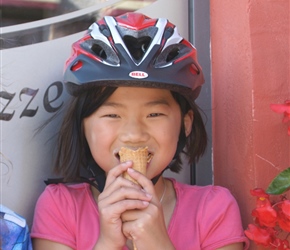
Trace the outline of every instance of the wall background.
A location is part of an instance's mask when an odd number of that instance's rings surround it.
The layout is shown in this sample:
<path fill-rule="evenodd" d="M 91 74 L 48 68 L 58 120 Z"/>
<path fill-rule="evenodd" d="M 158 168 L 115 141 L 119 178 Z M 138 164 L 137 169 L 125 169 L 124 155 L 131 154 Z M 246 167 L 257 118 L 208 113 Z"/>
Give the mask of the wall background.
<path fill-rule="evenodd" d="M 266 188 L 272 179 L 282 170 L 290 166 L 290 138 L 287 134 L 287 125 L 282 123 L 283 116 L 270 110 L 270 103 L 284 103 L 285 100 L 290 99 L 290 66 L 289 62 L 290 54 L 289 38 L 290 22 L 289 18 L 290 8 L 288 0 L 241 0 L 237 1 L 227 0 L 210 1 L 211 34 L 212 96 L 213 128 L 213 150 L 214 184 L 225 186 L 231 190 L 238 201 L 245 227 L 252 222 L 251 212 L 255 205 L 255 199 L 250 196 L 249 190 L 258 187 Z M 251 249 L 257 249 L 253 245 Z"/>

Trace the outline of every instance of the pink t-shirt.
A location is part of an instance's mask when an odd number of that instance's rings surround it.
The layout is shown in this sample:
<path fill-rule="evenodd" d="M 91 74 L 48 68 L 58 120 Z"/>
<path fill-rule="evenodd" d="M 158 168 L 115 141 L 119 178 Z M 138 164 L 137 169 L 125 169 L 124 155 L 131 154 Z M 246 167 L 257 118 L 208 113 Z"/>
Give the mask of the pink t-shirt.
<path fill-rule="evenodd" d="M 179 183 L 172 179 L 177 197 L 176 206 L 168 228 L 168 233 L 172 242 L 177 250 L 213 250 L 232 243 L 241 242 L 245 242 L 245 249 L 248 249 L 248 240 L 244 235 L 240 217 L 239 209 L 235 200 L 227 189 L 217 186 L 193 186 Z M 36 206 L 33 225 L 31 235 L 32 238 L 40 238 L 49 240 L 64 244 L 74 249 L 83 250 L 91 250 L 98 240 L 99 230 L 98 208 L 87 183 L 70 185 L 58 184 L 49 185 L 41 195 Z M 128 248 L 124 246 L 124 250 Z"/>

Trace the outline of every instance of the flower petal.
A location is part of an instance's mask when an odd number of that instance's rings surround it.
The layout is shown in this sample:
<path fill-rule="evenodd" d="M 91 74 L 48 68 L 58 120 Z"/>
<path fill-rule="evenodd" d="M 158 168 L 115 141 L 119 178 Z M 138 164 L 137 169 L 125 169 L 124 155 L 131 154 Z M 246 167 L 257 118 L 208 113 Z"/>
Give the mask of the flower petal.
<path fill-rule="evenodd" d="M 290 219 L 290 200 L 284 200 L 281 206 L 281 209 L 283 213 L 287 219 Z"/>
<path fill-rule="evenodd" d="M 254 196 L 261 198 L 269 198 L 269 194 L 266 193 L 264 189 L 260 188 L 257 188 L 250 190 L 251 195 Z"/>
<path fill-rule="evenodd" d="M 245 233 L 247 237 L 251 240 L 253 240 L 256 244 L 260 244 L 266 246 L 270 246 L 270 244 L 272 240 L 272 235 L 267 230 L 263 229 L 260 228 L 253 224 L 249 224 L 248 226 L 248 230 L 245 230 Z"/>
<path fill-rule="evenodd" d="M 270 108 L 273 109 L 271 110 L 277 113 L 282 113 L 287 112 L 285 113 L 290 113 L 290 103 L 285 103 L 287 104 L 270 104 Z"/>

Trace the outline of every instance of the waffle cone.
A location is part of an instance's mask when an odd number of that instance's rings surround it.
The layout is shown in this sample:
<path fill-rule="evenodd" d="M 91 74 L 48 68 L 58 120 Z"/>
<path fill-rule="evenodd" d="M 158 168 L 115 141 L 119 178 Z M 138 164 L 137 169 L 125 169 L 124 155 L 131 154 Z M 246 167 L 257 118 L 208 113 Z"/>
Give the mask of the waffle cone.
<path fill-rule="evenodd" d="M 148 149 L 147 147 L 143 148 L 140 148 L 136 150 L 135 151 L 128 148 L 122 147 L 119 152 L 120 160 L 121 162 L 132 161 L 133 163 L 133 169 L 143 174 L 144 175 L 146 175 L 146 171 L 148 159 Z M 124 172 L 123 177 L 136 183 L 136 181 L 129 176 L 127 172 Z"/>

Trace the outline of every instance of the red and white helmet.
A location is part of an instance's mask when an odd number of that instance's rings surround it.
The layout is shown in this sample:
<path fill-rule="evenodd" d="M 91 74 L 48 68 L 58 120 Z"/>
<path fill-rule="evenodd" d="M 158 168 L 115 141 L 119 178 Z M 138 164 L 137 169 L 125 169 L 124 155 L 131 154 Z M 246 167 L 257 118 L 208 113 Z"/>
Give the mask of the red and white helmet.
<path fill-rule="evenodd" d="M 197 97 L 204 82 L 204 78 L 201 67 L 198 63 L 196 50 L 193 45 L 179 35 L 176 26 L 166 19 L 162 18 L 153 19 L 139 13 L 129 13 L 116 17 L 106 16 L 99 21 L 92 24 L 83 38 L 72 45 L 73 50 L 71 57 L 67 60 L 64 75 L 64 81 L 70 94 L 77 95 L 82 90 L 86 90 L 96 86 L 137 86 L 144 87 L 163 88 L 177 92 L 192 100 Z"/>

